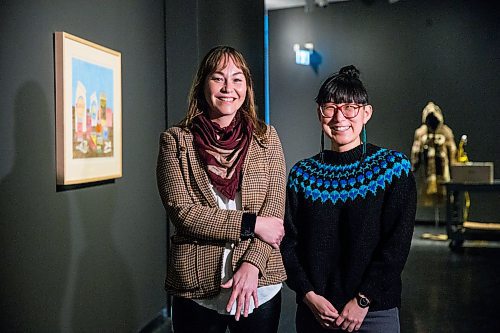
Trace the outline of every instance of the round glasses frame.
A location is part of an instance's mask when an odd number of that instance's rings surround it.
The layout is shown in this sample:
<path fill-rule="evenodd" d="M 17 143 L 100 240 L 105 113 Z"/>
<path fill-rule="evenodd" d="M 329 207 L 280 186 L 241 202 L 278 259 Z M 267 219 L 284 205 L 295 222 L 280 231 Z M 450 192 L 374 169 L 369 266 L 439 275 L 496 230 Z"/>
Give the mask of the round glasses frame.
<path fill-rule="evenodd" d="M 320 105 L 319 108 L 322 116 L 326 118 L 332 118 L 335 114 L 335 110 L 340 110 L 345 119 L 350 119 L 355 118 L 359 113 L 359 109 L 367 105 L 365 104 L 356 104 L 352 103 L 342 104 L 332 104 L 325 105 Z"/>

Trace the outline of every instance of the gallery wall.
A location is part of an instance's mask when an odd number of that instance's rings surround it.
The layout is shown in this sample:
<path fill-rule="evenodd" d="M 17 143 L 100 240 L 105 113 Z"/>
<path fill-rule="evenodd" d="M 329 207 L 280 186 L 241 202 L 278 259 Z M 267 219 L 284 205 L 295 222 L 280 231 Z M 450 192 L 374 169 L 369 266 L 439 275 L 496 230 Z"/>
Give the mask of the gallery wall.
<path fill-rule="evenodd" d="M 158 136 L 165 124 L 164 5 L 162 1 L 20 1 L 0 2 L 0 89 L 2 98 L 0 118 L 0 199 L 1 271 L 0 275 L 1 303 L 1 332 L 136 332 L 154 317 L 166 303 L 163 285 L 165 270 L 165 214 L 156 189 L 155 170 Z M 54 31 L 65 31 L 122 53 L 122 69 L 123 177 L 115 181 L 88 187 L 66 190 L 56 189 L 54 54 L 53 35 Z"/>
<path fill-rule="evenodd" d="M 409 156 L 415 129 L 421 125 L 422 110 L 429 101 L 433 101 L 443 109 L 445 122 L 454 131 L 456 143 L 463 133 L 468 135 L 467 153 L 472 161 L 491 161 L 495 163 L 496 178 L 500 178 L 500 150 L 497 135 L 500 116 L 497 106 L 500 102 L 499 86 L 500 48 L 498 17 L 499 3 L 467 0 L 402 0 L 391 4 L 388 0 L 333 2 L 325 8 L 316 8 L 307 14 L 303 7 L 269 11 L 270 111 L 271 121 L 277 128 L 283 143 L 288 168 L 300 159 L 318 153 L 320 145 L 320 129 L 316 114 L 314 99 L 323 79 L 343 66 L 353 64 L 361 70 L 361 77 L 367 88 L 374 113 L 367 127 L 368 141 L 383 146 L 402 151 Z M 294 43 L 302 45 L 311 41 L 322 62 L 316 67 L 295 64 Z M 490 209 L 484 218 L 499 218 L 498 214 Z M 482 202 L 478 201 L 474 207 L 477 211 Z"/>

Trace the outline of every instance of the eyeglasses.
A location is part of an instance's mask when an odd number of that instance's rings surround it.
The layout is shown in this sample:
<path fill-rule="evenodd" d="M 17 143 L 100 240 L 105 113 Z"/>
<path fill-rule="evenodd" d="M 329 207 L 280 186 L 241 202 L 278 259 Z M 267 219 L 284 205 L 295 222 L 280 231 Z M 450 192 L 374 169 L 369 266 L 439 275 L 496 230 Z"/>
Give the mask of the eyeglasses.
<path fill-rule="evenodd" d="M 350 119 L 357 116 L 360 108 L 365 106 L 365 104 L 353 104 L 349 103 L 345 104 L 333 104 L 323 105 L 319 106 L 322 116 L 326 118 L 330 118 L 334 116 L 336 110 L 340 110 L 343 115 L 346 119 Z"/>

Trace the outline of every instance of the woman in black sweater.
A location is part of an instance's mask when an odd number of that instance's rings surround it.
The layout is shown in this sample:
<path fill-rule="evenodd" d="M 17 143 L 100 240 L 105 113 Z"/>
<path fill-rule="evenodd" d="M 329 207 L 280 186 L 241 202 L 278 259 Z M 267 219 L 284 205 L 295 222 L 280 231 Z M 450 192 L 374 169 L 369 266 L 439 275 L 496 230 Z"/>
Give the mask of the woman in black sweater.
<path fill-rule="evenodd" d="M 400 332 L 399 311 L 401 303 L 401 274 L 408 256 L 414 226 L 416 203 L 416 190 L 409 160 L 400 152 L 378 147 L 367 143 L 365 125 L 372 116 L 372 107 L 369 103 L 367 92 L 359 78 L 359 71 L 353 66 L 347 66 L 328 78 L 322 85 L 316 98 L 318 116 L 324 133 L 331 141 L 331 151 L 322 149 L 320 153 L 297 163 L 290 171 L 287 189 L 287 202 L 285 220 L 285 237 L 282 244 L 282 253 L 288 277 L 287 283 L 297 294 L 297 306 L 296 324 L 297 332 L 328 332 L 332 329 L 365 332 Z"/>

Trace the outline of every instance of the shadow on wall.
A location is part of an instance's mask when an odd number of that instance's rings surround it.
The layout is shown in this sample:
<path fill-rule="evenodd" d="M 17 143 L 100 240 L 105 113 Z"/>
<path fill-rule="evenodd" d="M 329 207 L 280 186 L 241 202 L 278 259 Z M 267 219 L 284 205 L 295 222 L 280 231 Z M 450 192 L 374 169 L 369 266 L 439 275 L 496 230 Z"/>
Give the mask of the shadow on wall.
<path fill-rule="evenodd" d="M 134 331 L 137 321 L 137 299 L 130 272 L 114 247 L 111 230 L 117 186 L 109 185 L 70 191 L 56 192 L 55 179 L 55 112 L 49 108 L 48 97 L 40 84 L 32 81 L 23 84 L 16 93 L 14 109 L 14 146 L 15 155 L 12 170 L 0 182 L 0 229 L 1 251 L 0 292 L 1 316 L 0 331 L 5 332 L 83 332 L 112 331 L 117 332 Z"/>
<path fill-rule="evenodd" d="M 136 296 L 132 279 L 126 265 L 113 245 L 114 243 L 111 232 L 116 195 L 116 185 L 105 185 L 98 188 L 90 188 L 78 190 L 76 213 L 80 216 L 82 235 L 84 245 L 75 265 L 73 280 L 75 284 L 74 289 L 74 298 L 71 303 L 73 307 L 71 325 L 74 332 L 97 332 L 101 331 L 118 332 L 132 332 L 137 322 L 136 313 Z"/>
<path fill-rule="evenodd" d="M 12 171 L 0 181 L 0 203 L 1 267 L 0 280 L 2 321 L 0 331 L 7 332 L 35 331 L 42 332 L 53 332 L 58 330 L 70 258 L 70 254 L 68 250 L 70 246 L 67 202 L 64 196 L 54 192 L 55 181 L 54 140 L 53 128 L 49 123 L 54 122 L 53 111 L 49 110 L 47 98 L 42 87 L 39 83 L 31 81 L 23 84 L 17 91 L 14 103 L 14 146 L 15 155 Z"/>

